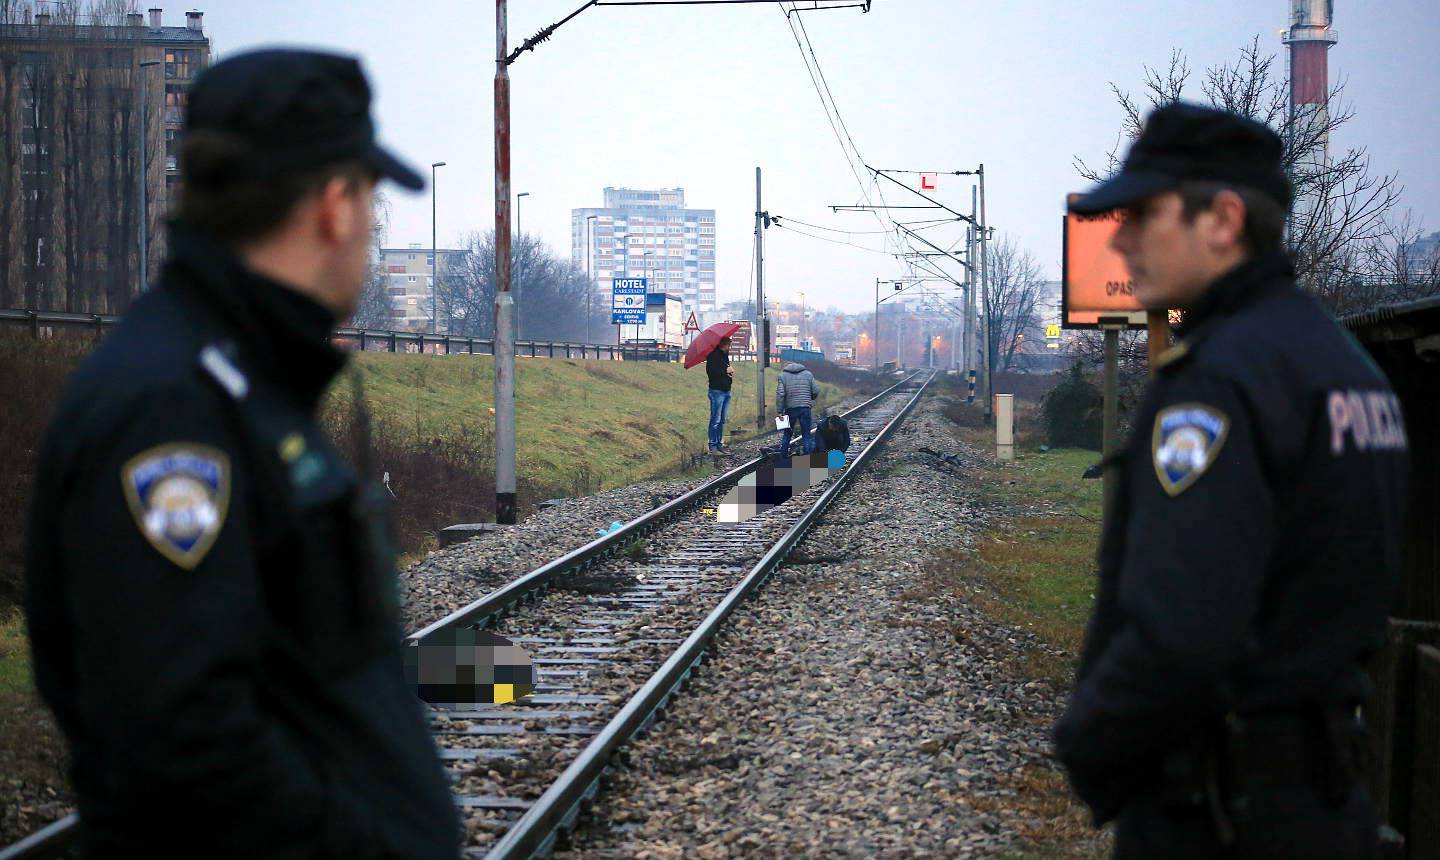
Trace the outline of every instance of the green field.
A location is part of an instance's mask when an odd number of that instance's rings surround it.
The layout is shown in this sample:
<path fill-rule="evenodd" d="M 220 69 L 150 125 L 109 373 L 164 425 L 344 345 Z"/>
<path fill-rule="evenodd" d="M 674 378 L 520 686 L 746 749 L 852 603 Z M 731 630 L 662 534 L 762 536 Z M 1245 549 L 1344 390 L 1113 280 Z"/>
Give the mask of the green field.
<path fill-rule="evenodd" d="M 1102 499 L 1102 481 L 1081 479 L 1082 473 L 1099 458 L 1095 452 L 1078 450 L 1021 453 L 1014 470 L 1006 470 L 1005 479 L 988 484 L 983 494 L 1011 506 L 1012 519 L 983 545 L 980 554 L 1000 592 L 1011 602 L 1017 616 L 1053 645 L 1077 651 L 1093 602 Z"/>
<path fill-rule="evenodd" d="M 704 367 L 685 370 L 679 363 L 523 358 L 517 359 L 517 468 L 520 476 L 546 488 L 576 485 L 576 473 L 584 471 L 597 480 L 591 485 L 603 490 L 679 470 L 690 454 L 705 451 L 709 409 Z M 493 359 L 488 356 L 422 356 L 367 352 L 353 356 L 375 421 L 390 434 L 422 446 L 433 440 L 465 439 L 481 446 L 493 444 Z M 755 364 L 738 362 L 727 427 L 755 428 Z M 838 387 L 821 383 L 821 407 L 846 396 Z M 340 378 L 331 397 L 342 404 L 351 394 L 345 378 Z M 774 385 L 775 372 L 767 372 L 767 388 Z"/>
<path fill-rule="evenodd" d="M 17 608 L 0 614 L 0 707 L 8 706 L 15 697 L 28 694 L 32 688 L 32 679 L 28 653 L 28 642 L 25 635 L 23 617 Z"/>

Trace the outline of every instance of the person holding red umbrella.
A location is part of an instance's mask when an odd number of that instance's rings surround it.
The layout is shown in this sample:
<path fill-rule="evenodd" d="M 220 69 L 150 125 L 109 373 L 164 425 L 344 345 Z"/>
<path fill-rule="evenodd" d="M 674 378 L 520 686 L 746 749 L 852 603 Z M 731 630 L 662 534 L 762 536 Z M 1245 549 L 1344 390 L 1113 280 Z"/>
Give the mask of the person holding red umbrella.
<path fill-rule="evenodd" d="M 706 358 L 706 363 L 710 409 L 709 430 L 709 451 L 723 453 L 723 436 L 724 424 L 731 396 L 734 370 L 730 365 L 728 353 L 731 341 L 730 337 L 723 337 L 718 343 L 716 347 Z"/>
<path fill-rule="evenodd" d="M 730 366 L 728 353 L 732 336 L 739 327 L 739 323 L 725 322 L 711 325 L 697 336 L 687 349 L 683 367 L 689 369 L 704 361 L 707 368 L 710 409 L 708 448 L 713 453 L 723 453 L 723 427 L 730 400 L 734 371 Z"/>

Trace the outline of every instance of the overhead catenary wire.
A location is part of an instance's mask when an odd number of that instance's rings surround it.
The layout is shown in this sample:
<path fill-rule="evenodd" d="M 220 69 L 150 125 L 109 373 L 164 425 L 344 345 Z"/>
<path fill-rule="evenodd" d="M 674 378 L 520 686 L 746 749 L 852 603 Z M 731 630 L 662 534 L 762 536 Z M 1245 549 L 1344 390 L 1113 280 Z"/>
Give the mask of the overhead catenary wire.
<path fill-rule="evenodd" d="M 888 250 L 869 247 L 850 242 L 812 234 L 795 228 L 772 218 L 772 226 L 780 228 L 792 233 L 828 243 L 856 248 L 860 250 L 891 257 L 895 256 L 894 252 Z"/>
<path fill-rule="evenodd" d="M 786 17 L 814 88 L 825 112 L 827 120 L 860 190 L 862 199 L 882 230 L 869 235 L 886 235 L 886 249 L 893 248 L 896 252 L 891 255 L 900 261 L 906 271 L 913 274 L 917 269 L 916 260 L 904 257 L 905 253 L 921 251 L 914 242 L 914 235 L 891 216 L 882 217 L 880 210 L 892 209 L 885 196 L 880 173 L 872 169 L 858 148 L 840 111 L 804 23 L 803 16 L 794 13 L 801 10 L 793 0 L 788 11 L 783 3 L 778 4 Z M 925 270 L 955 283 L 956 279 L 935 268 L 922 258 Z M 926 196 L 928 202 L 957 216 L 957 220 L 969 220 L 966 216 Z M 838 244 L 853 244 L 810 234 L 810 237 Z M 834 230 L 823 226 L 806 224 L 813 229 Z M 872 193 L 879 198 L 881 206 L 876 207 Z M 962 239 L 950 246 L 950 252 Z M 861 178 L 862 172 L 870 181 Z"/>
<path fill-rule="evenodd" d="M 858 231 L 809 223 L 790 216 L 772 215 L 772 219 L 779 219 L 783 217 L 785 221 L 815 229 L 847 235 L 893 235 L 894 229 Z M 929 220 L 909 222 L 894 222 L 898 226 L 907 226 L 919 229 L 931 229 L 953 223 L 958 219 L 929 219 Z"/>
<path fill-rule="evenodd" d="M 872 177 L 868 187 L 866 181 L 862 178 L 865 159 L 856 146 L 833 95 L 803 21 L 803 16 L 791 14 L 797 11 L 804 11 L 792 0 L 789 11 L 781 2 L 780 9 L 785 15 L 812 84 L 825 112 L 827 120 L 865 203 L 873 207 L 872 190 L 880 194 L 883 203 L 883 193 Z M 873 212 L 877 223 L 887 235 L 886 243 L 888 248 L 892 240 L 889 236 L 891 228 L 877 212 Z"/>

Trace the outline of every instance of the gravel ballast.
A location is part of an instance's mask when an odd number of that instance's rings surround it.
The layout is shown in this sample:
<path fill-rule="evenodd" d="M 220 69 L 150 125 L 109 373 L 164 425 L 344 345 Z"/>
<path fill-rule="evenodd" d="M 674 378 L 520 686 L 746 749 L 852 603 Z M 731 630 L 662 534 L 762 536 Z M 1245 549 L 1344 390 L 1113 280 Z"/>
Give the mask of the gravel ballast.
<path fill-rule="evenodd" d="M 935 550 L 970 546 L 987 524 L 965 474 L 981 455 L 959 442 L 933 402 L 926 402 L 900 428 L 878 460 L 850 486 L 760 594 L 738 610 L 701 670 L 658 725 L 633 745 L 560 858 L 889 857 L 998 856 L 1015 846 L 1024 821 L 1006 776 L 1025 766 L 1046 766 L 1047 726 L 1055 715 L 1057 692 L 1026 680 L 1019 667 L 1025 649 L 1041 647 L 1029 634 L 996 626 L 967 604 L 957 591 L 933 586 L 927 567 Z"/>

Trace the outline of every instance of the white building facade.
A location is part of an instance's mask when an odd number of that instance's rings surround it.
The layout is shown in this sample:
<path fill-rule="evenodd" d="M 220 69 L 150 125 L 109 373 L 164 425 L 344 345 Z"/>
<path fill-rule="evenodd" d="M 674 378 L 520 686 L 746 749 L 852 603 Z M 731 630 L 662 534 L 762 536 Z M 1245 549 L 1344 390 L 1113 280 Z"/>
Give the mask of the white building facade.
<path fill-rule="evenodd" d="M 703 320 L 716 312 L 715 209 L 687 209 L 682 188 L 651 190 L 606 187 L 603 207 L 572 209 L 572 260 L 583 269 L 588 266 L 598 295 L 609 305 L 612 278 L 646 277 L 649 291 L 679 297 L 686 317 L 692 310 Z"/>
<path fill-rule="evenodd" d="M 391 305 L 392 328 L 429 333 L 432 323 L 431 297 L 433 292 L 431 248 L 412 242 L 407 248 L 386 248 L 381 250 L 379 265 L 386 278 L 386 286 Z M 437 270 L 443 282 L 447 265 L 458 265 L 469 252 L 463 249 L 438 249 L 439 256 Z M 438 333 L 447 333 L 447 319 L 436 320 Z"/>

